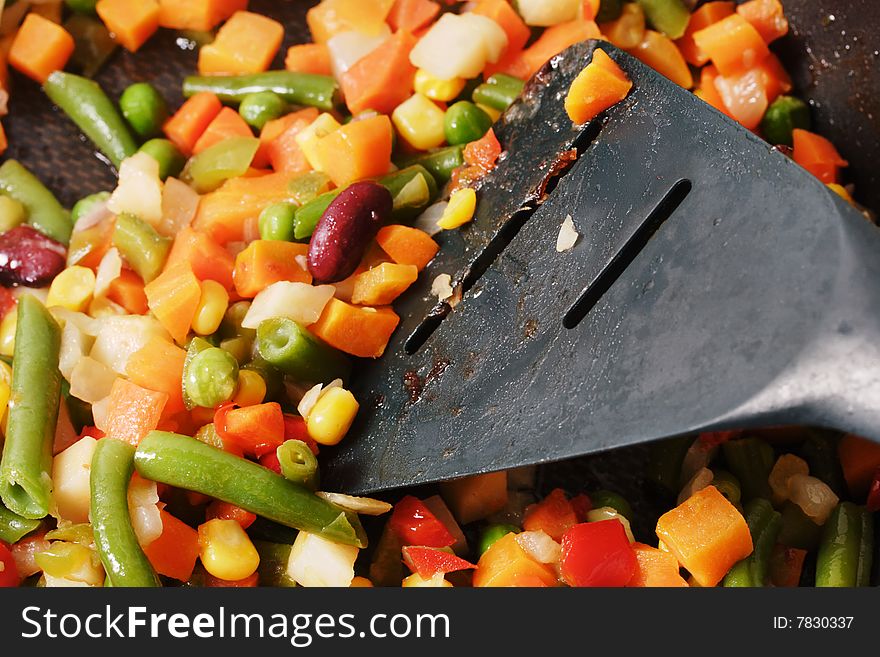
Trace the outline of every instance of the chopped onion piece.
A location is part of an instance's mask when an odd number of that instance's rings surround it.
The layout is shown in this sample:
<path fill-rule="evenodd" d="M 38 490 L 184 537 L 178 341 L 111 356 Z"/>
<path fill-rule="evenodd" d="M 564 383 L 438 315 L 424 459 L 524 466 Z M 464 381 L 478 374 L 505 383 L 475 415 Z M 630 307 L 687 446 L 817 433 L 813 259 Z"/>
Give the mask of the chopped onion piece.
<path fill-rule="evenodd" d="M 133 477 L 129 486 L 128 496 L 129 512 L 131 517 L 132 525 L 139 542 L 142 546 L 148 545 L 162 534 L 163 528 L 161 517 L 158 506 L 159 499 L 156 483 L 138 476 Z"/>
<path fill-rule="evenodd" d="M 69 377 L 70 387 L 70 395 L 89 403 L 94 403 L 109 395 L 114 382 L 118 377 L 117 373 L 104 364 L 92 358 L 86 356 L 80 358 L 72 370 Z"/>
<path fill-rule="evenodd" d="M 322 285 L 314 286 L 299 282 L 279 281 L 268 286 L 256 295 L 242 322 L 242 328 L 256 329 L 263 320 L 278 317 L 286 317 L 304 325 L 309 325 L 318 321 L 326 305 L 335 293 L 335 287 L 331 285 Z"/>
<path fill-rule="evenodd" d="M 684 487 L 701 468 L 707 467 L 719 450 L 718 444 L 711 444 L 696 438 L 686 453 L 683 460 L 679 480 L 679 486 Z"/>
<path fill-rule="evenodd" d="M 410 61 L 413 65 L 426 71 L 438 79 L 446 80 L 456 78 L 473 78 L 482 72 L 488 62 L 497 62 L 507 45 L 507 36 L 503 29 L 494 21 L 484 16 L 471 13 L 459 15 L 445 12 L 419 41 L 410 53 Z"/>
<path fill-rule="evenodd" d="M 116 214 L 132 213 L 154 226 L 158 226 L 163 217 L 162 202 L 162 183 L 159 177 L 159 165 L 156 159 L 142 151 L 122 161 L 120 166 L 118 184 L 107 203 L 107 207 Z"/>
<path fill-rule="evenodd" d="M 318 491 L 316 495 L 337 506 L 346 510 L 370 516 L 377 516 L 388 512 L 394 507 L 390 504 L 381 500 L 365 497 L 360 497 L 337 493 Z"/>
<path fill-rule="evenodd" d="M 562 224 L 557 238 L 556 247 L 556 252 L 563 252 L 573 248 L 579 238 L 579 234 L 575 228 L 571 215 L 567 215 Z"/>
<path fill-rule="evenodd" d="M 616 519 L 620 521 L 631 544 L 635 541 L 628 519 L 622 515 L 615 509 L 611 507 L 601 507 L 589 511 L 586 516 L 587 522 L 595 522 L 612 519 Z"/>
<path fill-rule="evenodd" d="M 540 563 L 546 564 L 557 563 L 561 557 L 561 545 L 554 540 L 547 534 L 543 531 L 540 530 L 536 531 L 527 531 L 516 534 L 515 540 L 519 545 L 531 558 Z"/>
<path fill-rule="evenodd" d="M 705 488 L 711 484 L 714 478 L 713 472 L 707 468 L 704 467 L 699 469 L 681 490 L 677 499 L 677 504 L 681 504 L 697 492 Z"/>
<path fill-rule="evenodd" d="M 518 0 L 517 5 L 518 12 L 526 24 L 532 26 L 548 27 L 575 20 L 578 16 L 580 0 Z"/>
<path fill-rule="evenodd" d="M 122 267 L 122 260 L 116 247 L 112 247 L 106 252 L 98 266 L 96 274 L 95 285 L 93 296 L 98 297 L 105 296 L 109 290 L 111 283 L 121 275 Z"/>
<path fill-rule="evenodd" d="M 800 507 L 802 511 L 818 525 L 824 524 L 839 501 L 835 493 L 823 482 L 818 478 L 803 474 L 794 474 L 789 479 L 789 499 Z"/>
<path fill-rule="evenodd" d="M 330 54 L 332 71 L 337 80 L 352 66 L 384 42 L 391 34 L 390 29 L 386 24 L 378 34 L 372 35 L 356 31 L 346 31 L 338 33 L 329 39 L 326 44 Z"/>
<path fill-rule="evenodd" d="M 189 226 L 196 213 L 200 199 L 199 194 L 187 184 L 170 176 L 165 182 L 162 194 L 162 218 L 156 228 L 159 233 L 168 237 L 172 237 L 176 235 L 184 228 Z"/>
<path fill-rule="evenodd" d="M 306 392 L 302 397 L 297 406 L 297 411 L 303 419 L 307 419 L 311 411 L 317 402 L 321 394 L 323 386 L 320 382 Z"/>
<path fill-rule="evenodd" d="M 440 201 L 431 205 L 420 214 L 413 223 L 413 227 L 423 231 L 432 236 L 438 234 L 442 230 L 438 224 L 445 212 L 448 202 L 444 201 Z"/>
<path fill-rule="evenodd" d="M 769 477 L 769 483 L 772 490 L 774 504 L 780 505 L 789 499 L 789 489 L 791 477 L 796 474 L 809 475 L 809 467 L 807 462 L 793 454 L 783 454 L 778 458 L 771 471 Z"/>
<path fill-rule="evenodd" d="M 438 300 L 442 302 L 452 297 L 454 291 L 451 285 L 451 276 L 448 274 L 440 274 L 433 280 L 431 288 L 431 293 L 437 296 Z"/>

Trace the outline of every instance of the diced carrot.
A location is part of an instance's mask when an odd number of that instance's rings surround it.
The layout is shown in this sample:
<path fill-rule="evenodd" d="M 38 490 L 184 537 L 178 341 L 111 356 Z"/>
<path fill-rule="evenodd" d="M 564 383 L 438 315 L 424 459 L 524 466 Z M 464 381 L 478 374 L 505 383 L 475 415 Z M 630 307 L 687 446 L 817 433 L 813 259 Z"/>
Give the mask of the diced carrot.
<path fill-rule="evenodd" d="M 145 292 L 150 310 L 178 344 L 182 344 L 185 340 L 190 328 L 201 297 L 201 287 L 197 278 L 188 264 L 183 263 L 173 268 L 166 269 L 155 279 L 145 286 Z"/>
<path fill-rule="evenodd" d="M 284 442 L 284 420 L 281 407 L 276 401 L 233 409 L 225 413 L 222 426 L 215 426 L 220 435 L 236 443 L 247 453 L 258 457 L 275 450 L 280 445 Z"/>
<path fill-rule="evenodd" d="M 591 62 L 580 72 L 572 83 L 564 102 L 567 113 L 574 123 L 579 124 L 590 121 L 603 111 L 624 99 L 632 87 L 632 83 L 615 62 L 602 49 L 598 48 L 594 50 Z"/>
<path fill-rule="evenodd" d="M 247 9 L 248 0 L 159 0 L 160 9 L 159 22 L 161 27 L 177 30 L 210 31 L 218 24 L 232 16 L 235 12 Z"/>
<path fill-rule="evenodd" d="M 256 514 L 249 512 L 242 508 L 227 502 L 220 500 L 216 500 L 209 504 L 206 510 L 206 520 L 216 519 L 232 519 L 239 523 L 243 529 L 247 529 L 251 524 L 256 521 Z"/>
<path fill-rule="evenodd" d="M 322 75 L 332 75 L 332 69 L 329 51 L 325 44 L 298 44 L 290 47 L 286 53 L 285 62 L 285 68 L 290 71 Z"/>
<path fill-rule="evenodd" d="M 0 155 L 7 150 L 8 146 L 8 141 L 6 133 L 2 123 L 0 123 Z"/>
<path fill-rule="evenodd" d="M 636 556 L 637 568 L 632 580 L 626 586 L 631 587 L 685 587 L 689 585 L 680 575 L 678 562 L 675 556 L 668 552 L 640 543 L 632 543 L 632 548 Z"/>
<path fill-rule="evenodd" d="M 695 66 L 703 66 L 709 61 L 709 57 L 696 44 L 693 37 L 694 33 L 733 14 L 735 10 L 735 2 L 727 0 L 718 0 L 706 3 L 697 8 L 691 15 L 684 35 L 675 41 L 677 46 L 688 63 Z"/>
<path fill-rule="evenodd" d="M 737 6 L 736 12 L 748 21 L 758 32 L 766 43 L 770 43 L 788 33 L 789 25 L 784 13 L 783 6 L 779 0 L 749 0 Z"/>
<path fill-rule="evenodd" d="M 280 47 L 284 34 L 284 29 L 281 23 L 265 16 L 247 11 L 238 11 L 220 29 L 215 40 L 199 49 L 198 69 L 201 74 L 218 74 L 235 75 L 261 72 L 267 70 Z"/>
<path fill-rule="evenodd" d="M 37 14 L 29 13 L 18 30 L 12 42 L 8 57 L 9 64 L 15 69 L 42 84 L 52 72 L 63 69 L 74 50 L 75 45 L 73 37 L 61 26 Z"/>
<path fill-rule="evenodd" d="M 356 356 L 377 358 L 382 355 L 389 340 L 399 321 L 399 316 L 389 307 L 372 308 L 355 306 L 331 297 L 318 321 L 309 327 L 312 332 L 329 344 L 346 353 Z"/>
<path fill-rule="evenodd" d="M 308 108 L 289 115 L 278 121 L 283 121 L 284 131 L 266 144 L 265 152 L 269 162 L 276 172 L 281 172 L 294 176 L 311 170 L 311 166 L 296 139 L 297 135 L 310 125 L 317 117 L 317 111 L 313 108 Z"/>
<path fill-rule="evenodd" d="M 855 435 L 850 434 L 841 438 L 838 444 L 838 456 L 848 488 L 854 497 L 863 497 L 867 491 L 875 473 L 880 466 L 880 444 Z"/>
<path fill-rule="evenodd" d="M 780 95 L 785 94 L 791 91 L 793 87 L 792 80 L 783 66 L 775 54 L 770 53 L 758 67 L 762 74 L 766 95 L 770 104 Z"/>
<path fill-rule="evenodd" d="M 760 64 L 769 53 L 767 46 L 758 31 L 739 14 L 732 14 L 694 33 L 693 38 L 697 47 L 707 55 L 722 76 L 738 75 Z"/>
<path fill-rule="evenodd" d="M 557 541 L 561 540 L 564 533 L 579 521 L 573 506 L 562 489 L 556 488 L 547 496 L 537 503 L 527 508 L 523 520 L 523 528 L 528 531 L 543 531 Z"/>
<path fill-rule="evenodd" d="M 550 59 L 572 45 L 591 38 L 601 38 L 601 34 L 595 22 L 584 20 L 574 20 L 574 21 L 558 24 L 547 28 L 539 38 L 521 54 L 522 60 L 525 65 L 526 75 L 517 77 L 530 77 L 535 73 Z"/>
<path fill-rule="evenodd" d="M 831 142 L 820 135 L 801 129 L 794 129 L 793 134 L 793 160 L 825 183 L 838 183 L 839 169 L 848 165 Z"/>
<path fill-rule="evenodd" d="M 158 30 L 160 9 L 157 0 L 99 0 L 94 8 L 99 16 L 118 43 L 131 52 L 135 52 Z"/>
<path fill-rule="evenodd" d="M 223 107 L 220 111 L 212 120 L 193 146 L 193 154 L 197 154 L 226 139 L 234 137 L 254 137 L 250 128 L 238 112 L 228 107 Z"/>
<path fill-rule="evenodd" d="M 197 531 L 161 508 L 160 515 L 162 523 L 162 532 L 158 538 L 143 547 L 144 553 L 157 573 L 184 582 L 189 580 L 199 556 L 200 550 Z"/>
<path fill-rule="evenodd" d="M 55 23 L 62 24 L 63 10 L 64 3 L 57 0 L 30 5 L 30 13 L 35 13 Z"/>
<path fill-rule="evenodd" d="M 290 281 L 310 284 L 313 276 L 300 264 L 308 254 L 308 245 L 276 240 L 255 240 L 236 256 L 233 274 L 233 281 L 238 294 L 245 298 L 252 298 L 267 286 L 280 281 Z"/>
<path fill-rule="evenodd" d="M 116 439 L 136 446 L 145 435 L 156 428 L 169 397 L 166 393 L 147 389 L 119 376 L 114 382 L 110 392 L 107 416 L 105 422 L 106 439 Z"/>
<path fill-rule="evenodd" d="M 713 486 L 708 486 L 695 493 L 682 504 L 662 515 L 657 522 L 656 532 L 658 537 L 679 562 L 695 579 L 702 587 L 711 587 L 718 583 L 735 563 L 752 553 L 753 546 L 749 529 L 741 513 Z"/>
<path fill-rule="evenodd" d="M 646 29 L 642 42 L 628 52 L 650 67 L 684 88 L 689 90 L 693 85 L 693 78 L 687 63 L 675 43 L 667 36 L 659 32 Z"/>
<path fill-rule="evenodd" d="M 472 13 L 483 15 L 495 21 L 506 33 L 509 42 L 503 54 L 519 52 L 524 48 L 531 35 L 531 31 L 519 15 L 507 0 L 479 0 Z"/>
<path fill-rule="evenodd" d="M 266 122 L 261 131 L 260 138 L 260 146 L 254 158 L 254 164 L 261 166 L 271 166 L 273 156 L 280 165 L 284 166 L 286 162 L 285 155 L 294 152 L 291 147 L 296 143 L 295 136 L 306 126 L 312 123 L 317 117 L 319 113 L 316 108 L 306 108 L 295 112 L 289 113 L 277 119 Z M 281 140 L 278 144 L 273 145 L 273 141 L 280 138 L 290 128 L 294 128 L 290 135 Z M 299 158 L 289 160 L 295 163 Z"/>
<path fill-rule="evenodd" d="M 407 264 L 416 266 L 419 271 L 423 270 L 434 257 L 439 250 L 439 244 L 424 231 L 407 226 L 394 224 L 381 228 L 376 237 L 376 242 L 393 261 L 399 264 Z"/>
<path fill-rule="evenodd" d="M 503 509 L 508 503 L 507 474 L 505 470 L 486 474 L 476 475 L 445 481 L 440 484 L 440 494 L 459 523 L 466 524 L 483 519 Z"/>
<path fill-rule="evenodd" d="M 384 174 L 390 169 L 393 134 L 391 122 L 387 115 L 379 115 L 374 117 L 351 122 L 321 138 L 316 145 L 316 153 L 324 171 L 339 188 L 351 182 Z"/>
<path fill-rule="evenodd" d="M 107 298 L 121 306 L 131 314 L 141 315 L 148 313 L 148 306 L 144 288 L 144 282 L 134 271 L 127 269 L 122 269 L 120 275 L 111 282 L 107 294 Z"/>
<path fill-rule="evenodd" d="M 600 0 L 581 0 L 579 10 L 580 12 L 579 17 L 586 20 L 594 20 L 598 14 L 600 7 Z"/>
<path fill-rule="evenodd" d="M 343 74 L 340 82 L 347 105 L 352 114 L 356 114 L 366 109 L 372 109 L 380 113 L 389 114 L 411 95 L 416 69 L 410 62 L 409 55 L 418 40 L 407 30 L 400 30 L 386 40 L 380 45 L 353 65 Z"/>
<path fill-rule="evenodd" d="M 291 197 L 287 188 L 291 177 L 283 172 L 255 177 L 241 177 L 228 180 L 217 190 L 202 197 L 192 225 L 195 230 L 204 232 L 220 244 L 243 240 L 246 221 L 255 220 L 265 206 L 286 201 Z"/>
<path fill-rule="evenodd" d="M 229 291 L 233 289 L 233 278 L 234 258 L 226 249 L 215 242 L 205 233 L 185 227 L 177 234 L 164 268 L 169 270 L 183 262 L 188 263 L 194 274 L 200 281 L 209 280 L 217 281 Z"/>
<path fill-rule="evenodd" d="M 514 587 L 533 586 L 551 587 L 559 585 L 553 567 L 533 560 L 517 543 L 515 534 L 510 533 L 495 541 L 482 555 L 473 574 L 473 587 Z"/>
<path fill-rule="evenodd" d="M 432 0 L 395 0 L 387 18 L 388 23 L 394 31 L 403 30 L 414 32 L 430 24 L 440 11 L 440 6 Z"/>
<path fill-rule="evenodd" d="M 209 125 L 220 112 L 223 107 L 217 96 L 209 92 L 200 92 L 189 98 L 165 124 L 163 129 L 167 137 L 186 155 L 191 154 L 196 143 Z"/>
<path fill-rule="evenodd" d="M 126 374 L 133 383 L 148 389 L 167 394 L 168 398 L 164 411 L 165 416 L 172 416 L 184 410 L 181 384 L 186 354 L 185 350 L 159 337 L 153 337 L 140 349 L 132 354 L 126 364 Z"/>
<path fill-rule="evenodd" d="M 412 265 L 399 264 L 386 262 L 359 274 L 355 278 L 351 300 L 353 304 L 371 306 L 392 304 L 418 277 L 418 269 Z"/>
<path fill-rule="evenodd" d="M 315 43 L 326 43 L 333 35 L 346 31 L 355 31 L 370 35 L 377 35 L 384 28 L 386 19 L 395 0 L 372 0 L 368 2 L 361 0 L 325 0 L 309 10 L 306 15 L 307 23 Z"/>
<path fill-rule="evenodd" d="M 715 85 L 715 81 L 718 76 L 717 69 L 712 65 L 707 65 L 702 68 L 700 72 L 700 84 L 694 93 L 699 98 L 732 119 L 734 118 L 730 112 L 726 107 Z"/>

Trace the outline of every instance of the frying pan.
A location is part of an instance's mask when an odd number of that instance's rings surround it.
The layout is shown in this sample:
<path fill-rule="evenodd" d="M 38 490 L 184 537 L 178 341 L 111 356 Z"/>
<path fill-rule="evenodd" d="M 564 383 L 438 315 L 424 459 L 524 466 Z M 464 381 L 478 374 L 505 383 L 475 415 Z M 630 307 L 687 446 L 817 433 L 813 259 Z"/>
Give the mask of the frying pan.
<path fill-rule="evenodd" d="M 848 180 L 856 184 L 858 199 L 876 212 L 880 207 L 880 185 L 876 165 L 880 151 L 880 58 L 876 36 L 880 22 L 880 12 L 871 0 L 849 0 L 844 7 L 819 0 L 782 0 L 792 27 L 789 35 L 773 46 L 794 78 L 796 94 L 811 103 L 815 129 L 830 138 L 849 161 Z M 16 74 L 9 115 L 3 120 L 10 137 L 9 157 L 19 159 L 48 185 L 68 207 L 87 193 L 110 189 L 115 185 L 115 173 L 101 160 L 72 124 L 54 110 L 37 85 Z M 646 493 L 643 477 L 651 449 L 635 447 L 545 466 L 539 470 L 538 488 L 564 487 L 572 491 L 598 487 L 612 488 L 628 496 L 641 511 L 637 525 L 651 522 L 668 503 L 662 496 Z M 194 43 L 173 32 L 162 30 L 135 55 L 120 50 L 95 78 L 115 98 L 132 82 L 147 81 L 159 88 L 173 107 L 181 102 L 180 85 L 183 76 L 196 68 L 197 51 Z M 304 0 L 251 0 L 251 9 L 281 19 L 286 29 L 282 54 L 289 45 L 309 41 L 304 14 L 315 2 Z"/>

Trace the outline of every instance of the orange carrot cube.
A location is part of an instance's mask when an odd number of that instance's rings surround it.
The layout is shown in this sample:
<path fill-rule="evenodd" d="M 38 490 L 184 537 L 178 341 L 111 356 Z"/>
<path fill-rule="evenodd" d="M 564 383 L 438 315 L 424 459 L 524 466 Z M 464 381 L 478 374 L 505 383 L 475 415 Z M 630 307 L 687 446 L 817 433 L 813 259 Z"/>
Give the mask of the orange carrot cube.
<path fill-rule="evenodd" d="M 29 12 L 12 42 L 8 57 L 9 64 L 15 69 L 42 84 L 52 72 L 63 69 L 74 50 L 74 39 L 63 27 L 37 14 Z"/>
<path fill-rule="evenodd" d="M 279 22 L 262 15 L 245 11 L 238 11 L 219 29 L 215 41 L 200 48 L 198 64 L 200 74 L 224 74 L 231 75 L 261 72 L 267 70 L 280 46 L 284 35 L 284 28 Z"/>
<path fill-rule="evenodd" d="M 158 29 L 160 9 L 157 0 L 99 0 L 95 8 L 99 16 L 118 43 L 131 52 L 137 51 Z"/>

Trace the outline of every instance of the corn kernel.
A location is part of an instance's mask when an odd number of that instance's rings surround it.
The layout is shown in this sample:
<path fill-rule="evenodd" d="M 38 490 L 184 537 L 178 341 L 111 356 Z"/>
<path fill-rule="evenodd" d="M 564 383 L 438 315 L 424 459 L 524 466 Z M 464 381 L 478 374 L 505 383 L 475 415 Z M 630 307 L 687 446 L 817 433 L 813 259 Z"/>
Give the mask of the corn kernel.
<path fill-rule="evenodd" d="M 318 154 L 317 144 L 320 139 L 340 128 L 341 124 L 331 115 L 327 113 L 323 113 L 316 118 L 312 123 L 296 135 L 295 139 L 301 150 L 312 168 L 319 172 L 323 170 Z"/>
<path fill-rule="evenodd" d="M 461 78 L 455 78 L 444 80 L 435 77 L 423 69 L 419 69 L 415 75 L 414 86 L 414 90 L 432 100 L 439 101 L 450 101 L 457 97 L 465 87 L 466 81 Z"/>
<path fill-rule="evenodd" d="M 360 576 L 355 576 L 350 585 L 351 588 L 373 588 L 373 583 L 368 578 Z"/>
<path fill-rule="evenodd" d="M 437 224 L 440 228 L 447 230 L 457 228 L 472 220 L 476 207 L 476 192 L 471 188 L 462 188 L 453 192 L 447 206 Z"/>
<path fill-rule="evenodd" d="M 256 570 L 260 561 L 259 554 L 247 534 L 237 521 L 229 519 L 213 519 L 199 526 L 198 530 L 201 561 L 207 571 L 215 577 L 229 581 L 241 580 L 251 576 Z"/>
<path fill-rule="evenodd" d="M 337 445 L 345 435 L 353 422 L 359 406 L 353 394 L 349 391 L 340 387 L 326 389 L 310 412 L 307 421 L 307 432 L 312 439 L 323 445 Z"/>
<path fill-rule="evenodd" d="M 13 228 L 23 223 L 26 218 L 26 211 L 23 205 L 18 201 L 6 195 L 0 195 L 0 232 L 4 232 Z"/>
<path fill-rule="evenodd" d="M 239 370 L 238 388 L 231 402 L 241 407 L 261 404 L 266 394 L 266 383 L 262 376 L 258 373 L 252 370 Z"/>
<path fill-rule="evenodd" d="M 413 574 L 405 578 L 402 582 L 401 586 L 405 588 L 409 587 L 432 588 L 454 587 L 451 583 L 442 576 L 442 573 L 437 573 L 434 577 L 426 579 L 421 577 L 418 573 L 413 573 Z"/>
<path fill-rule="evenodd" d="M 853 199 L 847 189 L 841 185 L 836 183 L 828 183 L 827 187 L 836 193 L 842 198 L 851 204 L 853 203 Z"/>
<path fill-rule="evenodd" d="M 76 265 L 67 268 L 57 275 L 51 284 L 46 301 L 46 307 L 59 306 L 75 312 L 82 312 L 87 309 L 92 298 L 95 289 L 96 279 L 94 272 L 86 267 Z"/>
<path fill-rule="evenodd" d="M 12 367 L 4 361 L 0 361 L 0 422 L 6 419 L 5 418 L 11 393 L 12 375 Z"/>
<path fill-rule="evenodd" d="M 192 330 L 199 335 L 208 335 L 214 333 L 219 327 L 225 315 L 228 306 L 229 298 L 227 290 L 218 282 L 209 279 L 201 282 L 201 294 L 198 306 L 192 322 Z"/>
<path fill-rule="evenodd" d="M 493 123 L 497 121 L 501 117 L 501 112 L 495 108 L 485 105 L 481 104 L 477 104 L 477 107 L 484 111 L 491 119 Z"/>
<path fill-rule="evenodd" d="M 399 105 L 392 114 L 392 120 L 396 129 L 410 145 L 420 150 L 428 150 L 444 143 L 445 139 L 444 121 L 445 117 L 444 111 L 422 94 L 416 93 L 406 101 Z"/>
<path fill-rule="evenodd" d="M 0 323 L 0 355 L 10 357 L 14 356 L 15 337 L 17 322 L 17 313 L 14 307 L 5 315 Z"/>

